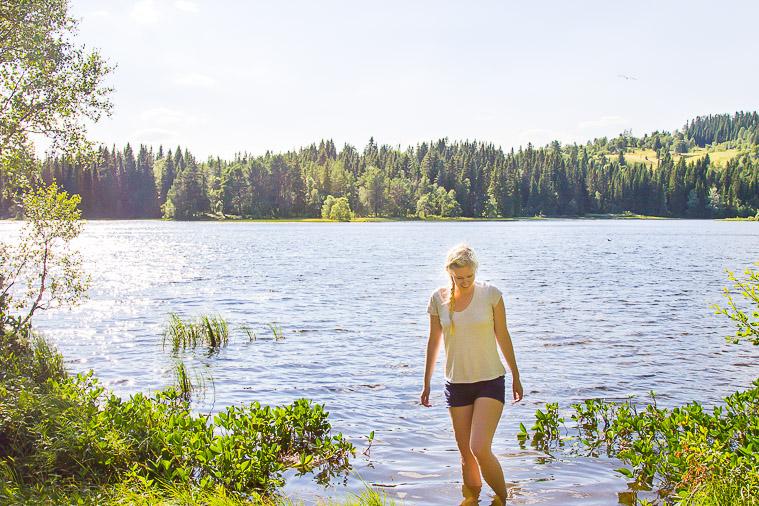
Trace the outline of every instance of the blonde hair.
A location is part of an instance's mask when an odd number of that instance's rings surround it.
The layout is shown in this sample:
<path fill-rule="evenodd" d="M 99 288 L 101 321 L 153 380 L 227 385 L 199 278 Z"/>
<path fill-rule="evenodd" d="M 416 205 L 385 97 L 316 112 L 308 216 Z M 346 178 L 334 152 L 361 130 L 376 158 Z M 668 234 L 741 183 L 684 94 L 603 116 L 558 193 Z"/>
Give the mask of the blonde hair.
<path fill-rule="evenodd" d="M 448 304 L 451 329 L 450 330 L 451 336 L 454 332 L 454 320 L 453 320 L 455 304 L 455 283 L 454 278 L 451 272 L 451 267 L 472 267 L 475 273 L 478 267 L 478 262 L 474 250 L 468 245 L 464 243 L 460 243 L 452 248 L 447 255 L 445 265 L 445 271 L 449 274 L 451 281 Z"/>

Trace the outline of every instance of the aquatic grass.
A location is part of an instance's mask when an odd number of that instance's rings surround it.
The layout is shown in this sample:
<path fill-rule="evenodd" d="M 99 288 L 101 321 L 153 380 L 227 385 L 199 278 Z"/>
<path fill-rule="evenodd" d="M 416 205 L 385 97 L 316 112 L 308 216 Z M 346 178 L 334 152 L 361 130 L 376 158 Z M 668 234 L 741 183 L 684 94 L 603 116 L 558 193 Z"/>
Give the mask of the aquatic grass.
<path fill-rule="evenodd" d="M 183 360 L 177 360 L 174 366 L 174 372 L 175 380 L 174 384 L 179 394 L 179 398 L 187 402 L 192 401 L 193 394 L 197 391 L 204 391 L 204 382 L 200 376 L 196 374 L 194 381 L 191 379 Z"/>
<path fill-rule="evenodd" d="M 190 400 L 192 396 L 192 393 L 195 387 L 192 383 L 190 379 L 183 361 L 179 360 L 175 365 L 174 371 L 175 373 L 175 383 L 179 392 L 180 398 L 186 401 Z"/>
<path fill-rule="evenodd" d="M 217 351 L 221 348 L 227 346 L 229 342 L 229 326 L 225 319 L 219 315 L 215 316 L 203 315 L 193 322 L 185 322 L 175 313 L 170 313 L 169 322 L 163 337 L 163 347 L 170 345 L 173 352 L 190 348 L 194 349 L 199 346 L 205 346 L 211 351 Z"/>
<path fill-rule="evenodd" d="M 753 489 L 749 489 L 742 483 L 745 479 L 741 476 L 734 476 L 731 478 L 710 478 L 699 485 L 694 489 L 681 494 L 679 497 L 679 506 L 759 506 L 759 489 L 754 485 Z"/>
<path fill-rule="evenodd" d="M 171 346 L 173 351 L 175 352 L 181 349 L 196 347 L 199 341 L 199 336 L 195 327 L 191 324 L 187 324 L 175 313 L 169 314 L 169 322 L 166 330 L 164 333 L 163 346 L 166 347 L 167 341 Z"/>
<path fill-rule="evenodd" d="M 268 323 L 267 325 L 271 331 L 274 339 L 277 340 L 281 340 L 285 338 L 281 327 L 275 323 Z"/>
<path fill-rule="evenodd" d="M 229 341 L 229 328 L 227 322 L 220 316 L 213 317 L 206 315 L 202 315 L 199 322 L 205 330 L 205 341 L 210 348 L 215 349 L 226 346 Z"/>
<path fill-rule="evenodd" d="M 257 340 L 257 337 L 255 333 L 250 327 L 246 325 L 243 325 L 239 328 L 246 334 L 248 338 L 248 341 L 251 342 Z"/>

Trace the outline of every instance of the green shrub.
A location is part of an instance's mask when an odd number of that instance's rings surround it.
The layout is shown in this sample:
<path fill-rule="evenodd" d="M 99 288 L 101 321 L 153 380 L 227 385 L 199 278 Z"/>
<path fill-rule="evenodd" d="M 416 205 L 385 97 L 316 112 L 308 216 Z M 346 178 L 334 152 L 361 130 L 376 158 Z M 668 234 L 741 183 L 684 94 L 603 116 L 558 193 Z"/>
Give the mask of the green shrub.
<path fill-rule="evenodd" d="M 175 486 L 210 491 L 220 488 L 244 498 L 254 494 L 271 497 L 284 482 L 283 472 L 295 468 L 298 475 L 310 473 L 322 484 L 350 469 L 350 457 L 355 455 L 355 448 L 339 434 L 332 435 L 327 413 L 322 406 L 302 398 L 282 407 L 262 406 L 256 402 L 223 410 L 211 420 L 208 415 L 192 413 L 188 402 L 177 388 L 169 388 L 151 395 L 136 394 L 124 400 L 107 392 L 90 373 L 68 376 L 59 367 L 61 357 L 39 343 L 25 352 L 2 355 L 3 374 L 0 388 L 0 499 L 8 498 L 13 490 L 72 480 L 84 487 L 118 483 L 125 480 L 142 483 L 147 487 Z"/>
<path fill-rule="evenodd" d="M 744 279 L 737 278 L 732 271 L 727 270 L 728 280 L 733 283 L 732 292 L 728 287 L 723 288 L 724 295 L 727 300 L 727 309 L 716 304 L 712 306 L 715 310 L 715 314 L 723 314 L 735 322 L 737 329 L 735 335 L 727 337 L 728 342 L 735 344 L 745 340 L 755 345 L 759 345 L 759 271 L 747 267 L 744 272 Z M 754 309 L 745 311 L 737 306 L 732 296 L 733 292 L 740 294 L 747 301 L 754 306 Z"/>
<path fill-rule="evenodd" d="M 546 414 L 538 409 L 532 435 L 522 423 L 517 437 L 522 444 L 529 438 L 533 446 L 547 452 L 564 449 L 571 453 L 594 457 L 603 454 L 618 458 L 628 466 L 616 470 L 631 480 L 632 491 L 654 489 L 659 497 L 689 505 L 732 505 L 757 504 L 759 495 L 759 379 L 755 379 L 751 389 L 736 392 L 724 399 L 724 404 L 709 411 L 696 401 L 670 410 L 658 408 L 652 391 L 652 404 L 639 405 L 629 400 L 622 403 L 591 399 L 573 405 L 569 425 L 565 424 L 556 403 L 546 404 Z M 724 314 L 737 323 L 738 329 L 734 337 L 727 337 L 730 343 L 745 341 L 759 345 L 759 272 L 746 268 L 746 280 L 740 280 L 728 271 L 728 276 L 737 291 L 755 307 L 747 313 L 736 306 L 729 289 L 724 290 L 729 310 L 713 305 L 718 314 Z"/>
<path fill-rule="evenodd" d="M 743 392 L 737 392 L 725 398 L 725 405 L 716 407 L 710 412 L 696 402 L 672 409 L 658 408 L 655 403 L 639 406 L 631 401 L 617 403 L 594 399 L 572 405 L 571 423 L 567 425 L 559 415 L 556 404 L 548 404 L 546 414 L 538 410 L 531 438 L 532 445 L 547 452 L 564 448 L 572 454 L 598 457 L 600 453 L 620 459 L 629 466 L 617 470 L 632 481 L 636 487 L 655 488 L 664 497 L 674 497 L 681 493 L 687 494 L 706 483 L 719 484 L 741 476 L 741 482 L 732 482 L 736 492 L 748 496 L 759 491 L 759 382 L 757 378 L 753 388 Z M 531 436 L 523 427 L 518 439 L 522 441 Z"/>
<path fill-rule="evenodd" d="M 335 221 L 351 221 L 353 213 L 350 208 L 350 204 L 347 197 L 335 197 L 331 195 L 328 195 L 325 200 L 322 206 L 321 213 L 323 219 L 327 219 Z"/>

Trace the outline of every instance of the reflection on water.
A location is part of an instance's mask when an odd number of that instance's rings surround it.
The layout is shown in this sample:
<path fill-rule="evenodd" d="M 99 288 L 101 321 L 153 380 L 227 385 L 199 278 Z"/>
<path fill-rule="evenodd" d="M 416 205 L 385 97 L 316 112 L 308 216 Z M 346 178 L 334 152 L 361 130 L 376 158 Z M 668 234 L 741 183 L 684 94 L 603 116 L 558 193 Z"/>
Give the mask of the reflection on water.
<path fill-rule="evenodd" d="M 319 497 L 342 498 L 372 483 L 409 504 L 458 504 L 463 500 L 459 458 L 442 393 L 442 361 L 436 371 L 430 409 L 419 406 L 427 328 L 426 303 L 434 287 L 446 284 L 441 265 L 448 247 L 464 239 L 474 246 L 481 260 L 478 277 L 502 289 L 525 392 L 524 402 L 506 407 L 493 447 L 513 488 L 510 504 L 614 504 L 626 488 L 624 478 L 612 470 L 619 464 L 605 459 L 553 457 L 517 445 L 518 422 L 531 423 L 534 410 L 553 400 L 564 406 L 585 398 L 623 399 L 629 395 L 644 397 L 652 388 L 663 406 L 699 399 L 710 403 L 751 382 L 759 353 L 748 347 L 730 347 L 723 340 L 734 329 L 723 317 L 713 315 L 709 304 L 722 303 L 721 288 L 726 285 L 725 268 L 740 272 L 759 257 L 756 222 L 547 220 L 541 221 L 463 223 L 251 223 L 89 222 L 78 242 L 93 280 L 89 301 L 75 310 L 43 313 L 35 324 L 61 348 L 72 371 L 92 369 L 118 394 L 157 389 L 172 382 L 171 357 L 161 349 L 161 336 L 171 311 L 186 317 L 219 312 L 231 323 L 231 344 L 216 355 L 185 352 L 186 364 L 213 379 L 214 392 L 198 402 L 198 411 L 217 411 L 230 404 L 254 401 L 278 405 L 304 396 L 326 405 L 335 426 L 360 448 L 349 484 L 323 489 L 307 478 L 289 477 L 285 492 L 313 504 Z M 0 221 L 0 236 L 9 237 L 19 224 Z M 281 326 L 285 339 L 274 340 L 268 322 Z M 369 456 L 361 455 L 371 430 L 376 434 Z M 479 504 L 488 504 L 493 494 L 485 485 Z M 248 325 L 258 338 L 252 342 L 240 329 Z"/>

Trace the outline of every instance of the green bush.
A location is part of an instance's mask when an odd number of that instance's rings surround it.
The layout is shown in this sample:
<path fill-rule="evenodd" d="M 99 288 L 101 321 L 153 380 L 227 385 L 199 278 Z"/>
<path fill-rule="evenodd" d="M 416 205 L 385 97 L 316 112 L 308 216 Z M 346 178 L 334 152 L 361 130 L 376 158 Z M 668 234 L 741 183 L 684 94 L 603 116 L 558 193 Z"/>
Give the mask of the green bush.
<path fill-rule="evenodd" d="M 759 387 L 759 379 L 755 379 L 751 389 L 736 392 L 724 399 L 724 404 L 709 411 L 696 401 L 670 410 L 658 408 L 652 391 L 652 403 L 639 405 L 629 400 L 622 403 L 591 399 L 573 405 L 569 424 L 560 416 L 557 403 L 546 404 L 546 412 L 537 409 L 531 434 L 522 423 L 517 438 L 523 443 L 529 438 L 533 446 L 546 452 L 565 450 L 573 454 L 597 457 L 602 454 L 619 459 L 628 466 L 616 470 L 631 480 L 629 484 L 633 490 L 656 490 L 658 497 L 688 505 L 740 505 L 759 504 Z M 730 343 L 745 341 L 759 345 L 759 273 L 749 268 L 745 272 L 746 279 L 741 280 L 728 270 L 728 279 L 733 282 L 734 289 L 755 307 L 747 313 L 737 307 L 729 289 L 724 290 L 728 303 L 728 310 L 714 304 L 717 314 L 724 314 L 737 323 L 736 336 L 727 338 Z"/>
<path fill-rule="evenodd" d="M 706 486 L 729 483 L 737 495 L 746 498 L 759 495 L 759 378 L 752 389 L 732 394 L 724 399 L 725 405 L 716 407 L 709 413 L 698 401 L 672 409 L 658 408 L 655 402 L 640 406 L 630 401 L 619 403 L 593 399 L 572 405 L 571 422 L 567 425 L 559 414 L 557 403 L 547 405 L 546 413 L 538 410 L 531 435 L 524 427 L 518 436 L 521 442 L 530 438 L 533 446 L 547 452 L 563 449 L 572 454 L 597 457 L 602 454 L 618 458 L 629 466 L 617 470 L 629 479 L 634 488 L 655 488 L 662 497 L 678 498 L 690 497 L 694 491 Z"/>
<path fill-rule="evenodd" d="M 322 406 L 302 398 L 282 407 L 261 406 L 258 402 L 225 409 L 211 420 L 208 415 L 194 414 L 178 389 L 170 388 L 151 395 L 136 394 L 124 400 L 107 392 L 91 374 L 68 376 L 63 370 L 60 356 L 38 340 L 33 345 L 1 355 L 2 374 L 0 381 L 0 499 L 10 500 L 19 490 L 51 483 L 73 481 L 84 487 L 118 483 L 124 480 L 142 483 L 147 487 L 177 486 L 209 491 L 221 488 L 238 497 L 272 496 L 284 482 L 283 473 L 288 469 L 297 469 L 299 475 L 310 473 L 321 483 L 348 471 L 355 448 L 339 434 L 332 435 L 327 413 Z"/>
<path fill-rule="evenodd" d="M 337 221 L 350 221 L 352 218 L 352 214 L 349 201 L 346 197 L 335 197 L 331 195 L 328 195 L 325 200 L 322 206 L 322 218 Z"/>
<path fill-rule="evenodd" d="M 716 303 L 712 306 L 715 310 L 715 314 L 723 314 L 735 322 L 737 329 L 734 336 L 727 336 L 728 342 L 735 344 L 745 340 L 755 345 L 759 345 L 759 271 L 747 267 L 744 272 L 744 279 L 737 278 L 732 271 L 727 270 L 728 280 L 732 282 L 733 286 L 732 290 L 726 287 L 723 288 L 723 293 L 727 301 L 727 308 L 723 308 Z M 754 307 L 754 309 L 745 311 L 738 306 L 732 297 L 733 293 L 738 293 Z"/>

